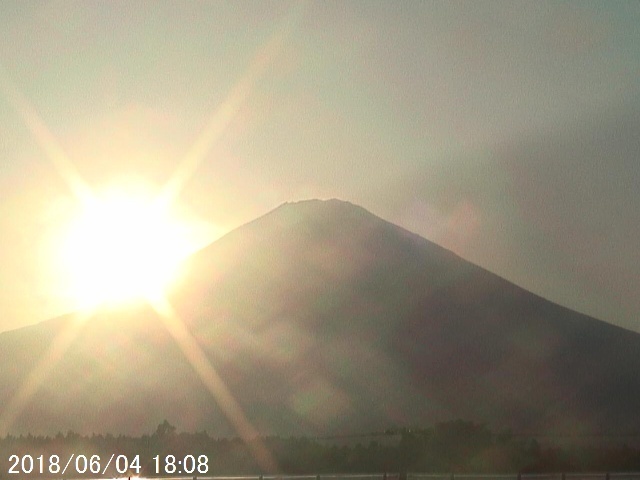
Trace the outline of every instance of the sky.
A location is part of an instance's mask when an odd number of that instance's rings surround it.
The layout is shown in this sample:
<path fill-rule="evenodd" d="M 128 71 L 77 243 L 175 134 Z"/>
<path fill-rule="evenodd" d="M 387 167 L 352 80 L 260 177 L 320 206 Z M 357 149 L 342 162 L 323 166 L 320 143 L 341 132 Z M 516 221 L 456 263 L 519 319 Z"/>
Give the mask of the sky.
<path fill-rule="evenodd" d="M 640 331 L 640 30 L 640 1 L 549 1 L 293 2 L 9 1 L 0 4 L 0 331 L 33 324 L 75 308 L 65 288 L 65 270 L 55 252 L 79 205 L 64 165 L 93 190 L 123 183 L 161 189 L 178 179 L 173 205 L 196 248 L 286 202 L 314 198 L 338 198 L 358 204 L 545 298 L 626 328 Z"/>

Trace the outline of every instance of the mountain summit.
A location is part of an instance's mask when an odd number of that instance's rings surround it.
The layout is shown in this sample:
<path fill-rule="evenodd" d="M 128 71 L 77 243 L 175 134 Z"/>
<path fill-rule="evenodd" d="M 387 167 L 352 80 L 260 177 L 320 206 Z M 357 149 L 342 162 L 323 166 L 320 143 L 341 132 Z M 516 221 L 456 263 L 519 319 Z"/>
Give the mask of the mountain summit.
<path fill-rule="evenodd" d="M 582 434 L 640 429 L 636 400 L 640 393 L 640 335 L 550 303 L 424 239 L 347 202 L 314 200 L 284 205 L 224 236 L 188 259 L 180 282 L 170 294 L 171 304 L 250 421 L 262 434 L 338 434 L 377 431 L 395 427 L 428 425 L 436 421 L 462 418 L 519 431 Z M 126 310 L 97 313 L 86 324 L 13 423 L 12 432 L 51 432 L 60 431 L 132 433 L 150 432 L 165 417 L 182 429 L 203 430 L 222 435 L 235 433 L 159 317 L 151 308 L 141 306 Z M 6 405 L 74 316 L 69 316 L 0 335 L 0 404 Z"/>

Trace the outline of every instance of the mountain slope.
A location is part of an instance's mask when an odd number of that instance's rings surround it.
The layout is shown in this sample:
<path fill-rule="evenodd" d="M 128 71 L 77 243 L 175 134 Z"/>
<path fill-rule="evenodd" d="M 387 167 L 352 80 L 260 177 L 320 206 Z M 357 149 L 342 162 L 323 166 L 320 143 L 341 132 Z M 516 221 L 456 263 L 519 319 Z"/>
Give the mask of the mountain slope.
<path fill-rule="evenodd" d="M 639 429 L 640 419 L 634 404 L 640 393 L 640 336 L 551 303 L 461 259 L 449 251 L 346 202 L 334 200 L 290 203 L 232 232 L 192 257 L 169 300 L 254 425 L 263 433 L 317 434 L 363 432 L 397 426 L 423 425 L 451 418 L 464 418 L 522 431 L 596 432 Z M 164 417 L 185 429 L 205 429 L 225 435 L 233 431 L 154 311 L 146 306 L 126 310 L 103 312 L 87 321 L 79 336 L 14 423 L 12 431 L 111 431 L 129 433 L 150 432 Z M 0 401 L 4 405 L 70 317 L 0 335 L 0 361 L 9 367 L 0 371 Z"/>

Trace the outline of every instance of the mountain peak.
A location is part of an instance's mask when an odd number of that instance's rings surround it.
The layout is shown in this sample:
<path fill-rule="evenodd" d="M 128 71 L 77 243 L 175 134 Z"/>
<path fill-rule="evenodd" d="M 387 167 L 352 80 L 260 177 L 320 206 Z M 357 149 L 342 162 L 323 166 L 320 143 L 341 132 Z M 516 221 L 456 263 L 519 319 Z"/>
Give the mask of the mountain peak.
<path fill-rule="evenodd" d="M 448 255 L 455 255 L 451 252 L 397 225 L 391 223 L 379 217 L 360 206 L 353 203 L 335 198 L 325 200 L 317 199 L 304 200 L 293 202 L 286 202 L 253 222 L 272 221 L 284 228 L 287 227 L 291 228 L 305 224 L 318 226 L 322 225 L 326 226 L 332 225 L 334 229 L 352 233 L 357 231 L 359 238 L 367 235 L 371 236 L 378 235 L 389 235 L 401 237 L 406 241 L 429 246 L 434 249 L 440 250 Z"/>
<path fill-rule="evenodd" d="M 313 199 L 284 203 L 266 215 L 280 215 L 289 216 L 293 219 L 297 218 L 301 220 L 304 219 L 327 220 L 332 218 L 343 221 L 350 218 L 355 219 L 374 215 L 363 208 L 350 202 L 334 198 L 326 200 Z"/>

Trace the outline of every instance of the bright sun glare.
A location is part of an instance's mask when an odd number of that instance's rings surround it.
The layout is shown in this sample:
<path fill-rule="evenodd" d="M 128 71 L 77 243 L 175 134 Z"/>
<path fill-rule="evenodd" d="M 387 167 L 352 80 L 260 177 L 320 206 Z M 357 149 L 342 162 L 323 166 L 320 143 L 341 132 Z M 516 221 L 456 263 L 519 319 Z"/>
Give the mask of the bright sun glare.
<path fill-rule="evenodd" d="M 174 278 L 181 262 L 194 248 L 183 223 L 166 207 L 154 200 L 151 195 L 121 189 L 111 191 L 104 195 L 95 197 L 85 205 L 70 225 L 63 246 L 62 259 L 71 283 L 72 295 L 81 308 L 92 308 L 99 305 L 120 303 L 140 298 L 153 299 L 162 298 L 165 289 Z"/>

